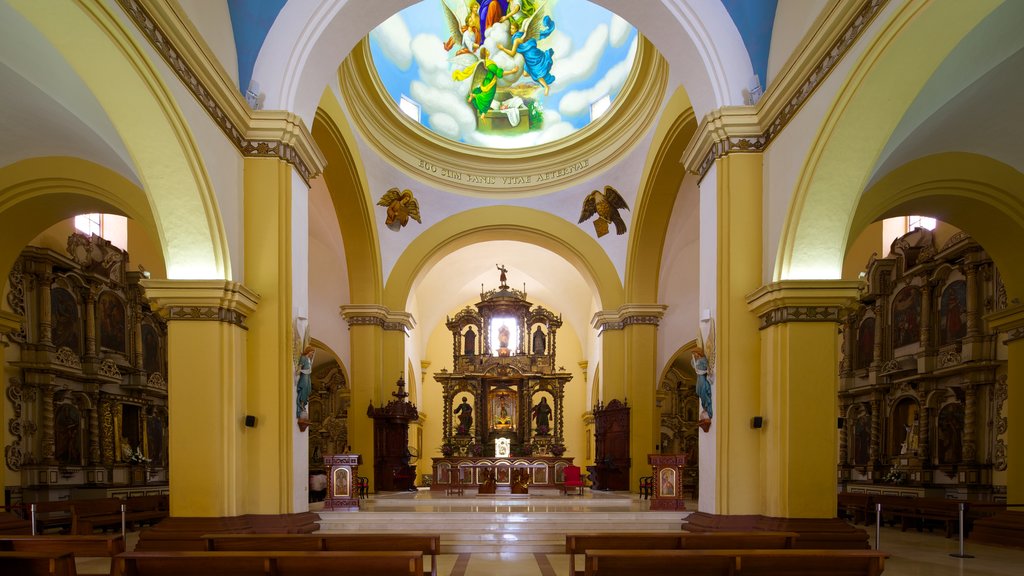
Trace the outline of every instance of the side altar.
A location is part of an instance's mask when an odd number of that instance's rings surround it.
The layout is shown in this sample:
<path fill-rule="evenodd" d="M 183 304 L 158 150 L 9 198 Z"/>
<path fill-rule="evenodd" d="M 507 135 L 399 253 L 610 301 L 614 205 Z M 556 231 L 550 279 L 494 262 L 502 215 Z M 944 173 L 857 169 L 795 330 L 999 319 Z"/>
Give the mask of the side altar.
<path fill-rule="evenodd" d="M 433 375 L 443 389 L 442 458 L 434 458 L 434 488 L 445 489 L 450 482 L 451 471 L 465 466 L 478 466 L 462 471 L 477 484 L 487 466 L 507 463 L 510 479 L 515 465 L 537 464 L 528 468 L 531 484 L 554 487 L 566 465 L 572 465 L 572 458 L 561 458 L 566 450 L 563 433 L 565 386 L 573 377 L 555 362 L 557 329 L 562 326 L 561 316 L 528 301 L 526 291 L 508 287 L 505 267 L 500 266 L 499 288 L 481 292 L 481 300 L 473 307 L 468 306 L 446 321 L 453 338 L 453 370 L 443 369 Z M 502 468 L 497 468 L 497 484 L 502 485 Z M 498 445 L 508 448 L 508 453 L 495 453 Z"/>

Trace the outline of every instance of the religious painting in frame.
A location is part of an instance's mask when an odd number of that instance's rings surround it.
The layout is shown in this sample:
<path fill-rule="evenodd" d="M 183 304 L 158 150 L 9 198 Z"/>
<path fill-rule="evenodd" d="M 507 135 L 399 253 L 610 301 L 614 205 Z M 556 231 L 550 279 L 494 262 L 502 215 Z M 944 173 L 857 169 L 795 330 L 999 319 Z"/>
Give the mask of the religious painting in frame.
<path fill-rule="evenodd" d="M 676 497 L 676 468 L 662 468 L 659 472 L 659 495 L 663 497 Z"/>
<path fill-rule="evenodd" d="M 919 342 L 920 336 L 921 296 L 919 289 L 915 286 L 907 286 L 896 295 L 892 306 L 893 346 L 897 348 Z"/>
<path fill-rule="evenodd" d="M 966 336 L 967 328 L 967 307 L 966 282 L 962 280 L 957 280 L 946 286 L 942 293 L 939 308 L 939 328 L 940 344 L 952 343 Z"/>

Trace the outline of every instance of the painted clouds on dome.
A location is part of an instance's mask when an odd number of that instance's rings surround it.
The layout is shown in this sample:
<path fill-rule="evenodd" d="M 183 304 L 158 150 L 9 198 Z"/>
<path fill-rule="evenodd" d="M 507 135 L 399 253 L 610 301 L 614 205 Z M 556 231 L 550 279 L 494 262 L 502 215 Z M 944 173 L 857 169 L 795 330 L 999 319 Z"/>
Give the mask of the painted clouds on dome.
<path fill-rule="evenodd" d="M 630 72 L 637 48 L 637 32 L 619 16 L 584 0 L 425 0 L 392 16 L 369 34 L 372 58 L 382 84 L 396 104 L 419 108 L 421 123 L 439 135 L 471 145 L 493 148 L 522 148 L 547 143 L 567 136 L 590 123 L 593 109 L 614 101 Z"/>

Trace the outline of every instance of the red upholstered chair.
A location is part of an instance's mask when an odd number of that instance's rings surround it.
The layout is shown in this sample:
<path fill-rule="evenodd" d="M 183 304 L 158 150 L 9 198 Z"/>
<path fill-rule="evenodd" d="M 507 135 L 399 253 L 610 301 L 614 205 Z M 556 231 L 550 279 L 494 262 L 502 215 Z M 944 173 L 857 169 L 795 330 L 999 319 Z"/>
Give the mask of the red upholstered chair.
<path fill-rule="evenodd" d="M 585 485 L 581 477 L 581 469 L 577 466 L 567 466 L 564 470 L 564 482 L 562 486 L 562 490 L 564 494 L 568 494 L 569 489 L 578 489 L 581 496 Z"/>

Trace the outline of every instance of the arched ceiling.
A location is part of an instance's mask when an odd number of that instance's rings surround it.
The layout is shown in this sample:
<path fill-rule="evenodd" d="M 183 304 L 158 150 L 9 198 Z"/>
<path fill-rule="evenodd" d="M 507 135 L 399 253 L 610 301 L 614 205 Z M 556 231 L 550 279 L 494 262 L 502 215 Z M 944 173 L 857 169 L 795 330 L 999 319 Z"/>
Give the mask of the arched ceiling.
<path fill-rule="evenodd" d="M 138 180 L 123 142 L 100 104 L 59 53 L 41 34 L 7 3 L 0 3 L 0 103 L 0 132 L 7 143 L 18 143 L 0 148 L 0 167 L 28 158 L 50 156 L 76 157 L 109 167 L 136 184 Z"/>
<path fill-rule="evenodd" d="M 866 189 L 870 188 L 888 173 L 914 160 L 943 152 L 968 152 L 991 157 L 1024 172 L 1024 145 L 1017 129 L 1024 125 L 1024 109 L 1019 105 L 1024 99 L 1024 36 L 1020 32 L 1020 24 L 1024 19 L 1024 2 L 1006 2 L 983 21 L 956 47 L 928 81 L 897 127 L 879 158 Z"/>

